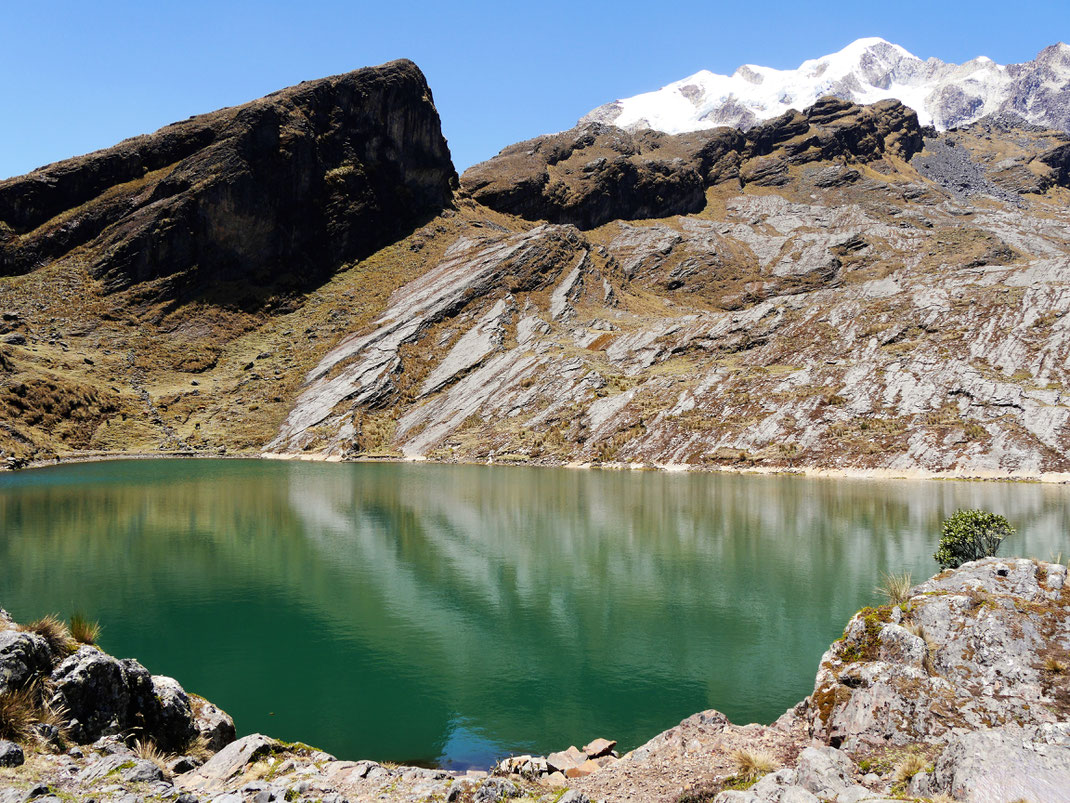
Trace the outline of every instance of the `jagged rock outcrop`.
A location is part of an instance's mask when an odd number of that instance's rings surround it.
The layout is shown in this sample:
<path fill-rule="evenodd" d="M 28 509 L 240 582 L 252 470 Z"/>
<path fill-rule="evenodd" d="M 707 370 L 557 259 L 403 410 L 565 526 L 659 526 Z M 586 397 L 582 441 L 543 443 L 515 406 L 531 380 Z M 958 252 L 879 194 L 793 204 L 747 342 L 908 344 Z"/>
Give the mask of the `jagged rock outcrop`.
<path fill-rule="evenodd" d="M 69 255 L 113 291 L 148 282 L 142 293 L 150 299 L 187 300 L 195 297 L 253 307 L 275 292 L 309 289 L 344 263 L 365 256 L 405 235 L 412 227 L 450 203 L 455 174 L 427 83 L 417 67 L 406 60 L 304 83 L 250 103 L 195 117 L 105 150 L 43 167 L 25 176 L 0 181 L 0 275 L 22 274 Z"/>
<path fill-rule="evenodd" d="M 473 199 L 493 209 L 531 219 L 572 224 L 588 230 L 612 220 L 632 220 L 698 212 L 706 206 L 705 188 L 731 180 L 739 185 L 774 186 L 787 182 L 789 166 L 834 159 L 864 164 L 881 158 L 886 152 L 908 161 L 923 145 L 917 115 L 895 100 L 864 107 L 828 97 L 803 112 L 792 111 L 747 131 L 724 128 L 675 136 L 647 130 L 633 133 L 596 123 L 510 146 L 493 159 L 469 168 L 461 178 L 462 187 Z"/>
<path fill-rule="evenodd" d="M 1070 623 L 1066 616 L 1070 598 L 1065 566 L 1026 560 L 985 559 L 942 574 L 912 589 L 910 600 L 902 605 L 863 610 L 851 620 L 842 639 L 824 655 L 806 713 L 814 736 L 844 750 L 946 739 L 954 728 L 982 729 L 1006 725 L 1033 726 L 1065 721 L 1070 715 L 1070 692 L 1061 674 L 1046 667 L 1045 660 L 1064 661 L 1070 644 Z"/>
<path fill-rule="evenodd" d="M 204 735 L 206 749 L 218 750 L 234 738 L 234 725 L 228 714 L 200 699 L 196 711 L 184 689 L 174 678 L 152 674 L 134 659 L 116 659 L 94 646 L 82 645 L 76 649 L 67 641 L 58 641 L 54 646 L 33 631 L 21 630 L 0 608 L 0 694 L 25 693 L 33 707 L 30 724 L 42 739 L 53 740 L 60 734 L 78 744 L 89 744 L 103 737 L 118 735 L 150 742 L 165 752 L 180 753 L 194 746 L 195 736 Z"/>

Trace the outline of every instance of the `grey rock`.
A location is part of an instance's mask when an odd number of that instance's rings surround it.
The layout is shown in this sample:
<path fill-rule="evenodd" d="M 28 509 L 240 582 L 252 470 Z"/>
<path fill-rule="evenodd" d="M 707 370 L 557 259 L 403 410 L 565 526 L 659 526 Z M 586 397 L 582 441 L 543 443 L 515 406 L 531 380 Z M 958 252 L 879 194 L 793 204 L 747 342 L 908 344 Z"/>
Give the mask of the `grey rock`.
<path fill-rule="evenodd" d="M 500 778 L 491 777 L 483 780 L 475 790 L 472 796 L 473 803 L 498 803 L 509 798 L 521 795 L 523 790 L 513 782 Z"/>
<path fill-rule="evenodd" d="M 24 752 L 19 745 L 9 741 L 4 740 L 0 740 L 0 767 L 14 767 L 21 766 L 25 760 Z"/>
<path fill-rule="evenodd" d="M 191 705 L 193 712 L 193 725 L 199 735 L 206 740 L 208 748 L 213 752 L 217 752 L 237 738 L 233 719 L 224 711 L 205 699 L 195 695 L 189 695 Z"/>
<path fill-rule="evenodd" d="M 48 673 L 51 669 L 51 660 L 46 641 L 33 633 L 21 632 L 8 628 L 0 631 L 0 693 L 21 688 L 35 678 Z"/>
<path fill-rule="evenodd" d="M 591 803 L 590 797 L 578 790 L 568 790 L 561 797 L 557 799 L 557 803 Z"/>
<path fill-rule="evenodd" d="M 173 775 L 179 775 L 191 771 L 202 764 L 203 762 L 196 760 L 189 756 L 179 756 L 169 761 L 167 765 L 168 771 Z"/>
<path fill-rule="evenodd" d="M 1025 725 L 1039 725 L 1057 720 L 1058 690 L 1042 670 L 1045 650 L 1070 642 L 1070 626 L 1054 604 L 1066 583 L 1066 566 L 1019 559 L 992 558 L 965 564 L 956 571 L 943 573 L 913 589 L 908 612 L 900 625 L 858 615 L 848 624 L 844 641 L 825 652 L 806 714 L 815 737 L 844 748 L 945 740 L 954 728 L 973 730 L 1015 722 Z M 913 627 L 923 638 L 906 630 Z"/>
<path fill-rule="evenodd" d="M 89 784 L 112 775 L 116 776 L 125 769 L 135 766 L 137 760 L 131 755 L 114 754 L 103 756 L 90 760 L 76 776 L 79 783 L 84 785 Z"/>
<path fill-rule="evenodd" d="M 155 742 L 165 751 L 182 750 L 199 731 L 195 725 L 189 697 L 178 682 L 173 678 L 157 675 L 151 677 L 151 682 L 154 705 L 145 706 L 146 731 L 152 735 Z"/>
<path fill-rule="evenodd" d="M 165 779 L 165 774 L 157 765 L 150 761 L 142 759 L 132 761 L 134 765 L 121 769 L 119 774 L 122 779 L 127 782 L 138 782 L 147 783 L 157 781 L 161 781 Z"/>
<path fill-rule="evenodd" d="M 764 799 L 778 799 L 784 788 L 795 784 L 796 780 L 795 770 L 788 768 L 784 768 L 767 774 L 760 779 L 748 790 Z"/>
<path fill-rule="evenodd" d="M 836 799 L 836 803 L 858 803 L 864 800 L 872 800 L 875 796 L 873 792 L 864 786 L 858 784 L 849 787 L 838 795 Z"/>
<path fill-rule="evenodd" d="M 1023 799 L 1033 801 L 1054 801 L 1064 799 L 1070 787 L 1070 723 L 1028 728 L 1011 726 L 962 734 L 953 737 L 936 762 L 930 785 L 935 791 L 949 794 L 956 799 L 977 803 Z"/>
<path fill-rule="evenodd" d="M 151 677 L 145 669 L 135 662 L 124 663 L 91 646 L 82 646 L 58 666 L 52 674 L 53 694 L 50 702 L 53 707 L 66 709 L 71 717 L 70 732 L 74 740 L 83 743 L 92 742 L 104 735 L 111 735 L 141 723 L 135 718 L 142 707 L 139 703 L 152 697 Z"/>
<path fill-rule="evenodd" d="M 101 737 L 137 728 L 164 751 L 182 750 L 196 733 L 188 698 L 178 682 L 162 676 L 153 677 L 139 662 L 130 659 L 119 660 L 92 646 L 83 646 L 57 666 L 51 676 L 53 692 L 50 702 L 53 707 L 66 709 L 70 717 L 69 733 L 74 740 L 82 743 L 93 742 Z"/>
<path fill-rule="evenodd" d="M 852 777 L 853 765 L 849 758 L 839 750 L 829 747 L 808 747 L 800 754 L 796 770 L 796 784 L 821 798 L 834 798 L 854 784 Z"/>
<path fill-rule="evenodd" d="M 2 342 L 8 345 L 20 345 L 18 346 L 26 345 L 27 341 L 25 334 L 18 332 L 12 332 L 3 336 Z"/>
<path fill-rule="evenodd" d="M 251 734 L 228 745 L 200 767 L 177 778 L 179 787 L 186 791 L 221 791 L 226 784 L 241 773 L 247 765 L 253 762 L 258 758 L 281 747 L 279 742 L 261 734 Z"/>

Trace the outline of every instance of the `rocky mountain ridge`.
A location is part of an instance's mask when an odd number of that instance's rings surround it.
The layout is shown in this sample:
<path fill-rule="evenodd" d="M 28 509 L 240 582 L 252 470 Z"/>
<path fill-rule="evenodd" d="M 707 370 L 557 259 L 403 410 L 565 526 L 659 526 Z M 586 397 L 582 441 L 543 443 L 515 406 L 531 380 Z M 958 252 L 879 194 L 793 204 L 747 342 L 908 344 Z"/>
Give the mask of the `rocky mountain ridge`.
<path fill-rule="evenodd" d="M 16 463 L 55 455 L 144 452 L 261 454 L 335 459 L 384 458 L 789 471 L 865 471 L 891 474 L 1063 478 L 1070 474 L 1067 399 L 1070 136 L 998 116 L 944 134 L 922 127 L 916 115 L 896 100 L 861 106 L 830 98 L 745 130 L 723 128 L 673 135 L 594 124 L 519 144 L 465 173 L 456 189 L 429 95 L 412 65 L 398 63 L 298 87 L 204 119 L 235 136 L 202 153 L 244 155 L 245 119 L 370 119 L 383 129 L 325 125 L 317 153 L 339 147 L 355 178 L 403 171 L 427 203 L 423 225 L 407 217 L 410 234 L 386 233 L 374 222 L 393 204 L 408 207 L 413 189 L 367 206 L 364 184 L 318 182 L 339 168 L 275 149 L 267 160 L 334 192 L 349 231 L 336 243 L 314 204 L 293 245 L 324 236 L 325 241 L 295 260 L 268 247 L 279 226 L 251 227 L 268 237 L 239 261 L 241 280 L 191 264 L 176 250 L 146 248 L 137 235 L 124 240 L 126 211 L 98 239 L 0 278 L 0 449 Z M 86 166 L 172 141 L 164 134 L 6 182 L 0 190 L 13 197 L 66 172 L 93 175 Z M 11 260 L 68 232 L 66 213 L 17 237 Z M 113 255 L 137 252 L 158 272 L 119 290 Z M 72 218 L 74 232 L 111 208 L 109 189 Z M 289 205 L 294 197 L 271 184 L 248 213 Z M 198 209 L 218 185 L 209 180 L 185 190 L 183 203 Z M 291 269 L 313 253 L 333 254 L 296 284 Z M 128 214 L 163 215 L 173 201 L 169 195 Z M 246 226 L 235 216 L 223 229 L 245 236 Z M 380 153 L 357 166 L 344 153 Z M 368 255 L 373 237 L 398 239 Z M 259 272 L 269 277 L 263 289 L 247 278 Z M 364 85 L 405 91 L 356 93 Z M 383 146 L 382 129 L 399 135 Z"/>
<path fill-rule="evenodd" d="M 558 803 L 684 803 L 703 800 L 718 803 L 855 803 L 896 799 L 972 801 L 1058 800 L 1070 783 L 1070 591 L 1065 564 L 989 557 L 943 573 L 909 590 L 901 600 L 860 611 L 822 658 L 812 694 L 770 725 L 734 725 L 717 710 L 699 712 L 617 759 L 609 753 L 615 743 L 604 740 L 544 757 L 505 758 L 492 772 L 454 772 L 339 759 L 301 743 L 288 744 L 257 733 L 234 740 L 234 724 L 214 705 L 187 694 L 175 680 L 150 674 L 134 660 L 119 661 L 86 645 L 65 657 L 51 653 L 46 639 L 0 612 L 0 695 L 42 687 L 54 702 L 58 725 L 37 726 L 17 744 L 0 740 L 0 803 L 20 803 L 27 799 L 118 801 L 134 796 L 185 803 L 269 803 L 273 801 L 494 801 L 528 799 Z M 134 741 L 151 739 L 173 755 L 147 754 Z M 194 734 L 201 737 L 200 750 L 187 755 Z"/>
<path fill-rule="evenodd" d="M 987 116 L 1012 115 L 1027 123 L 1065 131 L 1070 130 L 1070 47 L 1060 42 L 1041 51 L 1033 61 L 1003 66 L 983 56 L 959 65 L 933 58 L 921 60 L 900 46 L 876 37 L 857 40 L 836 53 L 803 62 L 796 70 L 779 70 L 747 63 L 729 77 L 704 70 L 655 91 L 608 103 L 591 111 L 579 121 L 612 124 L 631 131 L 651 129 L 673 134 L 725 126 L 747 128 L 793 109 L 807 108 L 826 95 L 863 105 L 894 98 L 916 111 L 923 124 L 945 130 L 973 123 Z"/>
<path fill-rule="evenodd" d="M 0 182 L 0 276 L 22 275 L 54 260 L 67 260 L 102 283 L 107 292 L 135 289 L 134 297 L 147 301 L 186 302 L 206 296 L 242 306 L 259 306 L 273 295 L 315 287 L 345 262 L 364 257 L 399 238 L 450 203 L 455 175 L 426 80 L 414 64 L 400 60 L 383 66 L 301 84 L 244 105 L 197 116 L 98 152 L 46 166 L 29 174 Z"/>

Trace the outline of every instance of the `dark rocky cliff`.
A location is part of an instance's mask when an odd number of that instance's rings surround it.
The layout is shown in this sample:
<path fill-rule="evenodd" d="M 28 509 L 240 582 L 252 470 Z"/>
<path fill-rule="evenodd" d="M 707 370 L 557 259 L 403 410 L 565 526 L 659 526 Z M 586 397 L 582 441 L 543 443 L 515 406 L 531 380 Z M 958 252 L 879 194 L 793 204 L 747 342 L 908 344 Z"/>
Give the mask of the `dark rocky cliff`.
<path fill-rule="evenodd" d="M 184 300 L 204 295 L 248 307 L 275 289 L 304 289 L 323 279 L 344 262 L 360 258 L 397 239 L 450 203 L 456 176 L 427 81 L 414 63 L 404 60 L 290 87 L 247 104 L 197 116 L 98 152 L 54 164 L 0 183 L 0 275 L 23 274 L 63 257 L 74 256 L 112 291 L 151 281 L 142 292 L 149 299 Z"/>
<path fill-rule="evenodd" d="M 699 212 L 706 206 L 705 189 L 720 184 L 777 186 L 788 182 L 788 167 L 832 159 L 861 163 L 877 161 L 887 153 L 908 160 L 923 147 L 917 115 L 897 101 L 886 101 L 863 107 L 828 96 L 804 112 L 791 112 L 745 131 L 723 128 L 672 135 L 650 130 L 631 132 L 611 126 L 595 123 L 510 146 L 494 158 L 465 171 L 461 187 L 477 201 L 493 209 L 531 219 L 593 228 L 615 219 L 630 220 Z"/>

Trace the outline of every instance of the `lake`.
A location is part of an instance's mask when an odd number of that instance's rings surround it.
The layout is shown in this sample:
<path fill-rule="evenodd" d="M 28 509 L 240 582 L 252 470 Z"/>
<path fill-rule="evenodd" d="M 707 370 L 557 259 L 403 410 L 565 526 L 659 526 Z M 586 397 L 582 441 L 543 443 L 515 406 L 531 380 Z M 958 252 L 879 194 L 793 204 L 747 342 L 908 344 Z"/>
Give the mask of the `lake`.
<path fill-rule="evenodd" d="M 979 507 L 1005 514 L 1019 531 L 1003 553 L 1046 559 L 1069 548 L 1070 488 L 1040 484 L 869 480 L 381 463 L 334 464 L 248 460 L 145 460 L 78 464 L 0 475 L 0 604 L 22 623 L 47 613 L 82 612 L 102 623 L 101 647 L 120 657 L 135 657 L 154 673 L 170 675 L 231 713 L 241 734 L 257 731 L 314 745 L 340 756 L 454 767 L 482 766 L 508 753 L 553 751 L 603 735 L 631 748 L 697 711 L 716 707 L 737 723 L 770 722 L 810 691 L 820 656 L 858 607 L 877 602 L 881 571 L 911 571 L 917 582 L 932 574 L 940 521 L 959 507 Z"/>

